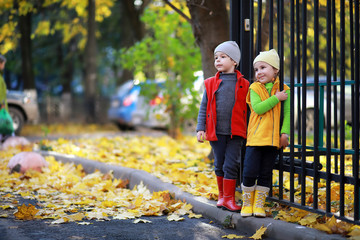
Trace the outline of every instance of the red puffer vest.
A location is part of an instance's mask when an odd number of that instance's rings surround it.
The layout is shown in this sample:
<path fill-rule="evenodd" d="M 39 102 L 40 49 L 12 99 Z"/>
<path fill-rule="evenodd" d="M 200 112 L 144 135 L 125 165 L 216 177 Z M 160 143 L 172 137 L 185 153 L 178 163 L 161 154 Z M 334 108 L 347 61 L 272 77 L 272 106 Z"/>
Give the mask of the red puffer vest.
<path fill-rule="evenodd" d="M 235 91 L 235 103 L 232 110 L 231 125 L 231 135 L 236 135 L 241 137 L 246 138 L 247 126 L 247 110 L 246 97 L 248 92 L 249 86 L 249 81 L 245 79 L 241 73 L 237 70 L 235 70 L 237 77 L 237 81 Z M 205 86 L 208 100 L 207 104 L 206 117 L 206 135 L 208 141 L 217 141 L 216 130 L 216 103 L 215 94 L 222 80 L 219 77 L 221 72 L 217 72 L 215 76 L 205 80 Z"/>

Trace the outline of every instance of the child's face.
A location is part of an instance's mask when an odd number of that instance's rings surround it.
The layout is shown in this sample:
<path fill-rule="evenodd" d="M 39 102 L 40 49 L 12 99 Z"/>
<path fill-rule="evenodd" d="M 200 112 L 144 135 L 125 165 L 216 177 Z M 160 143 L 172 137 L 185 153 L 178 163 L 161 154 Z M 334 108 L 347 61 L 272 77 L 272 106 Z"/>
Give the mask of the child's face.
<path fill-rule="evenodd" d="M 214 65 L 217 70 L 217 71 L 225 73 L 233 73 L 235 70 L 236 62 L 232 60 L 229 56 L 222 52 L 216 52 L 214 56 Z"/>
<path fill-rule="evenodd" d="M 276 78 L 276 76 L 278 72 L 279 71 L 267 63 L 265 62 L 263 62 L 259 61 L 261 62 L 256 62 L 254 65 L 255 76 L 257 80 L 263 84 L 270 82 L 271 82 L 274 77 Z"/>

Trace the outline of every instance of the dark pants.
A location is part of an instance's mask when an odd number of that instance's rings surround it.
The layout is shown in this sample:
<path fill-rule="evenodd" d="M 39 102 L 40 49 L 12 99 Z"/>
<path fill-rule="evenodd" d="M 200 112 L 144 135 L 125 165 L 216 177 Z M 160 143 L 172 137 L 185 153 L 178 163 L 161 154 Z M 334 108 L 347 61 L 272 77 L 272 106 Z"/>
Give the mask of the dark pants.
<path fill-rule="evenodd" d="M 243 175 L 243 185 L 247 187 L 255 186 L 255 182 L 258 186 L 270 187 L 272 182 L 272 173 L 276 158 L 279 152 L 276 147 L 268 146 L 248 146 L 246 149 L 244 164 Z"/>
<path fill-rule="evenodd" d="M 239 170 L 241 159 L 241 148 L 244 141 L 243 137 L 235 136 L 231 137 L 230 135 L 217 135 L 218 141 L 210 141 L 210 144 L 213 150 L 215 159 L 214 162 L 215 172 L 216 176 L 221 176 L 227 179 L 237 179 L 238 177 Z"/>

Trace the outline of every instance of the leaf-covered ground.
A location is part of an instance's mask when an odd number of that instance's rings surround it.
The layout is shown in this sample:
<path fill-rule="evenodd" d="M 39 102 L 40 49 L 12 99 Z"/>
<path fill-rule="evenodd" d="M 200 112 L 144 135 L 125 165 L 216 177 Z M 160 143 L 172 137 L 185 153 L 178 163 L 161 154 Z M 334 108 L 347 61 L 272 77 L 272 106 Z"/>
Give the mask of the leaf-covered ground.
<path fill-rule="evenodd" d="M 181 220 L 181 215 L 188 214 L 195 216 L 190 210 L 191 206 L 183 202 L 174 200 L 168 192 L 151 193 L 141 185 L 132 191 L 125 188 L 126 182 L 113 178 L 111 174 L 104 175 L 98 172 L 86 176 L 81 168 L 70 164 L 63 164 L 56 162 L 52 157 L 45 159 L 50 162 L 50 167 L 41 174 L 33 172 L 28 173 L 24 176 L 17 174 L 9 175 L 6 166 L 8 160 L 17 152 L 46 147 L 63 154 L 70 154 L 97 161 L 143 170 L 156 176 L 165 182 L 169 182 L 194 195 L 199 195 L 213 200 L 217 200 L 217 189 L 215 177 L 212 167 L 212 162 L 206 157 L 210 150 L 209 144 L 198 144 L 195 137 L 185 136 L 177 141 L 167 136 L 125 136 L 70 139 L 60 138 L 53 140 L 43 139 L 27 149 L 12 149 L 1 152 L 0 176 L 0 192 L 2 200 L 1 209 L 16 209 L 16 201 L 11 197 L 19 193 L 23 197 L 35 197 L 41 200 L 40 212 L 31 207 L 18 207 L 17 214 L 22 219 L 32 217 L 53 218 L 55 223 L 71 221 L 82 219 L 133 218 L 150 215 L 169 214 L 169 220 Z M 294 208 L 285 207 L 278 204 L 269 204 L 267 208 L 268 216 L 287 221 L 319 229 L 323 231 L 345 235 L 355 235 L 351 238 L 356 239 L 358 227 L 350 224 Z M 38 127 L 34 126 L 24 130 L 27 136 L 32 132 L 36 132 L 38 136 L 42 134 L 65 134 L 69 131 L 74 134 L 113 130 L 95 125 L 69 127 L 57 125 Z M 353 190 L 352 186 L 346 186 L 346 201 L 347 211 L 351 216 Z M 339 185 L 332 182 L 332 199 L 334 213 L 339 200 L 338 191 Z M 325 208 L 325 183 L 320 181 L 319 208 Z M 307 178 L 307 204 L 311 205 L 312 189 L 312 178 Z M 285 190 L 289 185 L 289 174 L 284 174 Z M 274 181 L 277 181 L 278 175 L 274 170 Z M 301 190 L 299 185 L 295 185 L 298 194 Z M 237 192 L 237 199 L 241 201 L 241 194 Z M 321 162 L 326 168 L 326 162 L 321 158 Z M 284 199 L 289 198 L 285 193 Z"/>

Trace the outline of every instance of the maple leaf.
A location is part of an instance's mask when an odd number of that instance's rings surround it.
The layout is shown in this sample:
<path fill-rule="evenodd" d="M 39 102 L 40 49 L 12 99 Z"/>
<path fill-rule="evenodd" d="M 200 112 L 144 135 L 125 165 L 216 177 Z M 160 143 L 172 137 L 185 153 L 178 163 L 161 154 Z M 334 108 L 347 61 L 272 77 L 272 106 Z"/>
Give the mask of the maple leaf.
<path fill-rule="evenodd" d="M 78 225 L 89 225 L 94 223 L 86 222 L 77 222 Z"/>
<path fill-rule="evenodd" d="M 324 231 L 330 234 L 332 233 L 330 232 L 332 232 L 330 227 L 326 224 L 321 224 L 319 223 L 312 226 L 312 227 L 319 230 Z"/>
<path fill-rule="evenodd" d="M 354 240 L 357 239 L 355 240 L 360 240 L 360 229 L 359 227 L 355 227 L 349 234 L 348 232 L 348 236 L 350 236 L 350 239 Z"/>
<path fill-rule="evenodd" d="M 299 221 L 299 224 L 305 226 L 311 225 L 317 222 L 317 218 L 321 215 L 317 214 L 309 214 L 309 215 L 305 217 Z"/>
<path fill-rule="evenodd" d="M 262 237 L 267 229 L 266 227 L 262 226 L 261 227 L 261 228 L 257 230 L 255 234 L 250 237 L 251 238 L 257 240 L 263 239 L 262 238 Z"/>
<path fill-rule="evenodd" d="M 62 217 L 56 220 L 51 222 L 50 224 L 60 224 L 69 222 L 69 219 L 65 217 Z"/>
<path fill-rule="evenodd" d="M 173 214 L 169 216 L 166 218 L 170 221 L 180 221 L 184 220 L 184 218 L 179 216 L 180 215 Z"/>
<path fill-rule="evenodd" d="M 75 221 L 81 221 L 85 216 L 85 214 L 81 213 L 78 213 L 74 214 L 65 216 L 68 218 L 70 222 Z"/>
<path fill-rule="evenodd" d="M 137 219 L 132 222 L 136 224 L 139 223 L 153 223 L 151 221 L 143 219 Z"/>
<path fill-rule="evenodd" d="M 27 207 L 24 203 L 22 206 L 19 206 L 17 212 L 14 213 L 16 219 L 23 220 L 32 220 L 34 219 L 36 214 L 39 210 L 35 208 L 36 207 L 31 204 L 30 203 Z"/>
<path fill-rule="evenodd" d="M 228 234 L 230 235 L 226 235 L 222 236 L 222 238 L 233 239 L 240 239 L 245 237 L 243 236 L 241 236 L 233 234 Z"/>
<path fill-rule="evenodd" d="M 187 217 L 192 218 L 197 218 L 198 219 L 202 217 L 202 214 L 196 214 L 190 211 L 189 216 Z"/>

